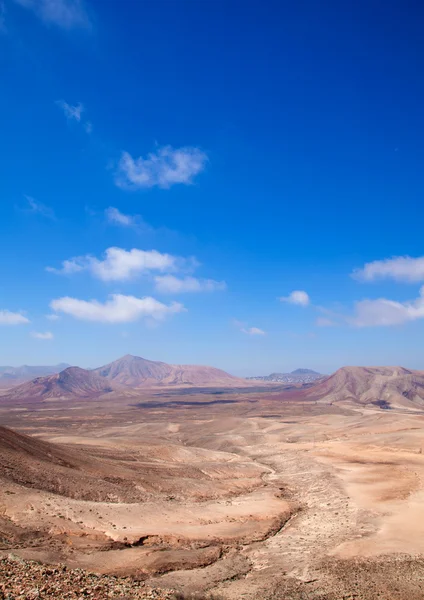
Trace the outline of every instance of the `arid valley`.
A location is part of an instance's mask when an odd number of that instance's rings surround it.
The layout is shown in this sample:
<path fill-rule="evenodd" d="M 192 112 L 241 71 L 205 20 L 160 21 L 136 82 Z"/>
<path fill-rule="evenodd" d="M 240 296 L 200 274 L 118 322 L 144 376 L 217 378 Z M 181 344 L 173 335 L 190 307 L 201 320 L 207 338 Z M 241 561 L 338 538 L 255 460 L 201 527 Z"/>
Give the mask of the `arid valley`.
<path fill-rule="evenodd" d="M 229 599 L 328 599 L 351 598 L 418 599 L 424 596 L 424 372 L 403 369 L 347 367 L 312 384 L 297 387 L 238 380 L 226 381 L 221 372 L 179 368 L 175 382 L 152 385 L 152 377 L 160 377 L 153 362 L 126 356 L 101 372 L 67 369 L 68 374 L 46 376 L 2 391 L 0 402 L 0 555 L 2 559 L 32 561 L 131 581 L 145 589 L 174 590 L 187 598 L 194 593 Z M 92 598 L 120 597 L 109 593 L 92 592 Z M 203 383 L 198 386 L 183 381 L 189 374 Z M 125 598 L 145 597 L 131 594 L 131 584 Z M 11 592 L 3 580 L 4 598 Z M 69 598 L 85 596 L 69 590 Z"/>

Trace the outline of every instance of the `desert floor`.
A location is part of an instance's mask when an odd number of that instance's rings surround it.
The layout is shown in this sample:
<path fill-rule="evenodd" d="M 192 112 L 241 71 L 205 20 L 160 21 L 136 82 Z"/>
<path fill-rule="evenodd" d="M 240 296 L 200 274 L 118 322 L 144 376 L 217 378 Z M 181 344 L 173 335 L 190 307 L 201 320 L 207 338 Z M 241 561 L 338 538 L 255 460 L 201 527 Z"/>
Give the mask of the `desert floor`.
<path fill-rule="evenodd" d="M 0 405 L 0 424 L 58 445 L 65 458 L 50 468 L 46 458 L 27 447 L 23 457 L 6 464 L 0 455 L 0 557 L 11 554 L 52 564 L 59 562 L 91 572 L 133 576 L 154 587 L 211 592 L 229 599 L 311 599 L 370 598 L 413 600 L 424 596 L 424 413 L 290 400 L 290 394 L 260 390 L 214 393 L 194 390 L 156 393 L 145 390 L 137 401 L 117 398 L 100 401 L 52 401 L 30 404 Z"/>

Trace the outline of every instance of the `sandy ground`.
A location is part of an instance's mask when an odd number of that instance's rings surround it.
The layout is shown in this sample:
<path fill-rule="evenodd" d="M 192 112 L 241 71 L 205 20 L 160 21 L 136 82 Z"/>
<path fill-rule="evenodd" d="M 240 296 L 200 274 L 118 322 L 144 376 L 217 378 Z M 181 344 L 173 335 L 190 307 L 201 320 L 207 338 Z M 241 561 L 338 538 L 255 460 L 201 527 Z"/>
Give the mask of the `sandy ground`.
<path fill-rule="evenodd" d="M 82 450 L 92 459 L 91 474 L 101 466 L 104 477 L 120 480 L 122 489 L 133 483 L 131 501 L 82 499 L 29 483 L 13 481 L 4 474 L 0 494 L 0 551 L 46 562 L 60 561 L 99 573 L 130 574 L 145 578 L 149 585 L 186 591 L 208 590 L 229 599 L 310 598 L 418 599 L 424 597 L 424 414 L 344 405 L 321 406 L 319 402 L 298 404 L 283 401 L 277 394 L 220 395 L 229 403 L 209 403 L 215 396 L 203 395 L 187 398 L 173 394 L 171 407 L 161 398 L 143 398 L 146 406 L 92 404 L 23 406 L 0 409 L 0 418 L 5 424 L 59 445 L 67 451 Z"/>

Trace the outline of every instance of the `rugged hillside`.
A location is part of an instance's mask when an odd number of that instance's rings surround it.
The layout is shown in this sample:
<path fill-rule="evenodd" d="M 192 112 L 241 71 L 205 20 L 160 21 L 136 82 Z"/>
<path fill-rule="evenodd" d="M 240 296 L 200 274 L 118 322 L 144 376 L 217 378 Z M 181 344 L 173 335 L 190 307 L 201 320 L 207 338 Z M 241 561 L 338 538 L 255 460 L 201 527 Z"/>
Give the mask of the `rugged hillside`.
<path fill-rule="evenodd" d="M 406 369 L 402 367 L 343 367 L 331 376 L 324 380 L 319 382 L 304 393 L 308 396 L 335 402 L 340 401 L 352 401 L 363 404 L 373 403 L 384 408 L 394 407 L 411 409 L 424 407 L 424 371 L 415 371 Z"/>
<path fill-rule="evenodd" d="M 15 387 L 8 391 L 7 395 L 3 396 L 9 399 L 39 399 L 77 397 L 83 398 L 96 397 L 114 391 L 117 387 L 105 378 L 100 376 L 94 372 L 76 367 L 70 367 L 59 373 L 45 377 L 38 377 L 29 382 Z"/>
<path fill-rule="evenodd" d="M 6 484 L 14 484 L 26 488 L 42 490 L 70 498 L 97 501 L 138 501 L 145 497 L 142 491 L 138 491 L 131 481 L 110 476 L 115 472 L 126 475 L 125 464 L 118 463 L 96 456 L 92 456 L 84 450 L 43 441 L 0 426 L 0 488 L 5 489 Z M 0 534 L 2 522 L 0 514 Z M 135 477 L 132 471 L 129 477 Z M 18 488 L 10 488 L 17 492 Z"/>
<path fill-rule="evenodd" d="M 117 383 L 131 387 L 137 387 L 147 382 L 158 383 L 162 382 L 172 374 L 172 366 L 162 362 L 151 361 L 140 357 L 127 355 L 102 367 L 95 369 L 93 372 L 100 376 L 105 377 Z"/>
<path fill-rule="evenodd" d="M 212 367 L 188 365 L 172 365 L 161 362 L 152 361 L 136 356 L 127 355 L 92 372 L 113 382 L 132 387 L 146 387 L 160 385 L 166 386 L 171 385 L 190 385 L 202 387 L 215 386 L 241 386 L 246 385 L 246 381 L 233 376 L 221 370 Z"/>
<path fill-rule="evenodd" d="M 12 387 L 33 379 L 36 377 L 46 376 L 58 373 L 69 367 L 71 365 L 64 363 L 51 366 L 33 366 L 25 365 L 17 367 L 4 366 L 0 366 L 0 387 Z"/>

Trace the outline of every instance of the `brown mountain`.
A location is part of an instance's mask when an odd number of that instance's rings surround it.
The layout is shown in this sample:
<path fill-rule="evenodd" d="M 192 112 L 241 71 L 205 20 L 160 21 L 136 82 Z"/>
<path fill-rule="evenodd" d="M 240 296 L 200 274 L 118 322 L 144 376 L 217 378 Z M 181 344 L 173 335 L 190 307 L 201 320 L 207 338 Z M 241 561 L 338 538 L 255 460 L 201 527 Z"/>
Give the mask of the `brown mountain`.
<path fill-rule="evenodd" d="M 83 398 L 96 397 L 113 391 L 117 388 L 111 382 L 95 373 L 78 367 L 70 367 L 59 373 L 44 377 L 38 377 L 29 382 L 12 388 L 4 397 L 8 399 L 38 399 L 59 398 L 78 397 Z"/>
<path fill-rule="evenodd" d="M 206 366 L 182 365 L 172 365 L 161 362 L 151 361 L 137 356 L 126 355 L 120 359 L 94 370 L 94 373 L 119 384 L 131 387 L 146 387 L 159 385 L 168 386 L 196 386 L 200 387 L 227 386 L 244 386 L 248 385 L 247 381 L 233 376 L 219 369 Z"/>
<path fill-rule="evenodd" d="M 57 365 L 47 366 L 37 366 L 23 365 L 18 367 L 4 366 L 0 366 L 0 388 L 9 388 L 31 380 L 37 377 L 47 376 L 58 373 L 71 366 L 72 365 L 62 363 Z"/>
<path fill-rule="evenodd" d="M 306 396 L 333 402 L 347 401 L 363 404 L 375 404 L 384 408 L 394 407 L 411 409 L 424 407 L 424 371 L 411 370 L 401 367 L 343 367 L 331 376 L 320 382 L 302 393 Z"/>

